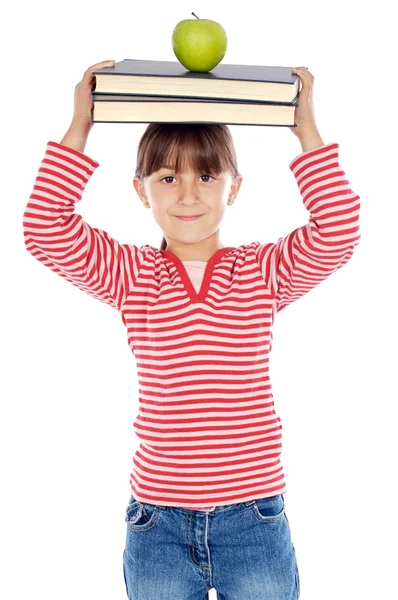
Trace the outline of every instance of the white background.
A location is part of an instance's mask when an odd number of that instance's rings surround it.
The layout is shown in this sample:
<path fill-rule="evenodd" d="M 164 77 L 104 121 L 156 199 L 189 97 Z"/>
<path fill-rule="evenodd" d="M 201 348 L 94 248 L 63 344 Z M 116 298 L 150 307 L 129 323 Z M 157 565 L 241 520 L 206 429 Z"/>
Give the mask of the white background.
<path fill-rule="evenodd" d="M 120 600 L 126 598 L 122 561 L 126 531 L 125 516 L 133 454 L 139 445 L 131 427 L 139 407 L 135 359 L 127 344 L 126 330 L 117 311 L 87 295 L 46 268 L 25 250 L 21 221 L 48 141 L 61 141 L 72 119 L 75 87 L 88 67 L 102 60 L 132 58 L 176 61 L 170 39 L 176 23 L 195 14 L 220 22 L 228 34 L 228 48 L 223 63 L 306 66 L 315 77 L 314 100 L 317 125 L 325 143 L 339 142 L 340 161 L 352 188 L 361 198 L 361 241 L 349 263 L 276 317 L 271 367 L 275 407 L 283 423 L 283 460 L 288 489 L 284 500 L 299 564 L 302 600 L 338 600 L 393 598 L 396 594 L 397 487 L 396 483 L 397 325 L 396 309 L 397 167 L 397 74 L 392 3 L 380 1 L 368 8 L 361 2 L 335 1 L 327 5 L 311 0 L 275 2 L 181 2 L 161 3 L 67 1 L 62 3 L 39 0 L 3 10 L 3 36 L 1 42 L 2 115 L 1 312 L 1 555 L 0 596 L 5 599 Z M 273 241 L 309 220 L 289 164 L 302 151 L 299 141 L 288 128 L 231 126 L 243 182 L 235 204 L 226 211 L 220 240 L 224 246 Z M 90 225 L 103 229 L 122 243 L 160 245 L 162 233 L 132 187 L 137 147 L 146 124 L 94 124 L 84 153 L 101 163 L 88 184 L 77 210 Z"/>

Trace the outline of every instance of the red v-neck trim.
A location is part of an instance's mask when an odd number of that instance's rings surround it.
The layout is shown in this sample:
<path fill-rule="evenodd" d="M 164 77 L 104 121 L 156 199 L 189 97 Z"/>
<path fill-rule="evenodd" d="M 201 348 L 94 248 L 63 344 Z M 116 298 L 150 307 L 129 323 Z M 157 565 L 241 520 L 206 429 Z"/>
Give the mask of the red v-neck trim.
<path fill-rule="evenodd" d="M 237 249 L 234 247 L 224 247 L 217 250 L 213 256 L 207 261 L 203 278 L 199 293 L 197 293 L 194 287 L 182 261 L 173 253 L 167 250 L 160 250 L 163 256 L 170 259 L 175 264 L 184 286 L 190 298 L 193 303 L 203 303 L 206 298 L 209 286 L 211 281 L 215 263 L 223 256 L 232 250 Z"/>

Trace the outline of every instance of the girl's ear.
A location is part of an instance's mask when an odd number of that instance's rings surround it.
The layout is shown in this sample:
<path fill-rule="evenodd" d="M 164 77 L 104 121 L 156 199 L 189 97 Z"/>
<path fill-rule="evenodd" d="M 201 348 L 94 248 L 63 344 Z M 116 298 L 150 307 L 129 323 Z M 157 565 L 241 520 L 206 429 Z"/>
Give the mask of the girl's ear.
<path fill-rule="evenodd" d="M 133 180 L 133 184 L 135 189 L 137 193 L 144 205 L 147 203 L 147 199 L 144 185 L 139 177 L 134 177 Z"/>
<path fill-rule="evenodd" d="M 145 190 L 144 186 L 140 178 L 135 176 L 133 179 L 133 184 L 136 191 L 140 198 L 145 191 Z"/>
<path fill-rule="evenodd" d="M 243 175 L 239 175 L 235 177 L 231 187 L 231 194 L 235 197 L 236 197 L 239 191 L 243 179 Z"/>

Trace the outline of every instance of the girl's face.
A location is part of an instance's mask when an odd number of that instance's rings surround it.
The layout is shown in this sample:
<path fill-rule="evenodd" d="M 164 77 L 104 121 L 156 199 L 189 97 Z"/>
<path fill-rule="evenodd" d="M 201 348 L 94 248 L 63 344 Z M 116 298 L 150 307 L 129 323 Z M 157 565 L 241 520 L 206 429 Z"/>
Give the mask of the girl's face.
<path fill-rule="evenodd" d="M 133 181 L 136 190 L 144 204 L 148 202 L 152 210 L 153 216 L 164 234 L 168 245 L 176 246 L 201 242 L 218 232 L 225 208 L 229 199 L 233 201 L 239 190 L 242 180 L 242 175 L 234 178 L 230 172 L 224 172 L 220 174 L 211 173 L 200 173 L 196 171 L 183 171 L 177 174 L 172 168 L 162 168 L 158 171 L 153 173 L 142 181 L 136 176 Z M 203 215 L 192 221 L 182 221 L 176 216 L 192 216 Z"/>

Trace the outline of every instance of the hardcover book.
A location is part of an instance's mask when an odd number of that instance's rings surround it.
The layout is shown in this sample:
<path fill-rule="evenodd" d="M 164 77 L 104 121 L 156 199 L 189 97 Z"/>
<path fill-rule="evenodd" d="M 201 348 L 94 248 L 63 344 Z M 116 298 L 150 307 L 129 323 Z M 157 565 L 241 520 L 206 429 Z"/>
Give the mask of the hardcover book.
<path fill-rule="evenodd" d="M 219 63 L 215 68 L 208 72 L 193 72 L 186 70 L 179 61 L 166 61 L 131 59 L 125 59 L 118 62 L 112 67 L 106 67 L 92 72 L 96 78 L 95 94 L 108 94 L 186 97 L 198 98 L 279 103 L 294 103 L 298 98 L 300 82 L 298 75 L 292 73 L 292 68 L 284 66 L 272 66 Z"/>
<path fill-rule="evenodd" d="M 91 122 L 132 123 L 170 122 L 187 123 L 220 123 L 236 125 L 253 125 L 286 126 L 295 127 L 294 118 L 294 111 L 297 104 L 261 102 L 233 101 L 214 99 L 210 100 L 204 99 L 163 96 L 106 95 L 92 92 L 93 106 L 91 117 Z"/>

